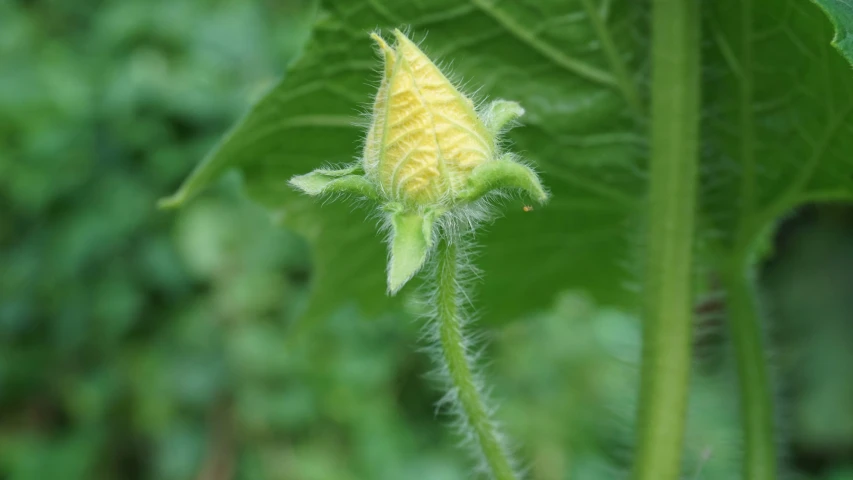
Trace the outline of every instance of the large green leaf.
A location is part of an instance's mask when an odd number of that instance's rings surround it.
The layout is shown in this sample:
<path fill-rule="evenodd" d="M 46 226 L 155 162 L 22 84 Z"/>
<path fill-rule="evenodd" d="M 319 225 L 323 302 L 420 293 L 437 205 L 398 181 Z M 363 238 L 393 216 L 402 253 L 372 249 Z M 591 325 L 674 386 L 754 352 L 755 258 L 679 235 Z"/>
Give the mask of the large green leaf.
<path fill-rule="evenodd" d="M 836 33 L 832 43 L 848 60 L 853 65 L 853 2 L 850 0 L 812 0 L 823 8 L 826 13 L 830 18 L 836 29 Z"/>
<path fill-rule="evenodd" d="M 705 112 L 702 210 L 708 225 L 705 239 L 716 238 L 735 255 L 743 255 L 786 213 L 804 202 L 850 200 L 853 187 L 853 79 L 848 65 L 830 48 L 831 27 L 818 9 L 801 2 L 764 0 L 748 2 L 725 1 L 711 3 L 706 13 L 706 35 L 713 44 L 706 54 Z"/>
<path fill-rule="evenodd" d="M 324 312 L 345 301 L 356 300 L 369 310 L 383 309 L 386 248 L 367 209 L 334 202 L 322 204 L 292 191 L 286 180 L 326 164 L 347 164 L 359 155 L 364 121 L 358 117 L 372 98 L 380 64 L 367 37 L 369 31 L 408 25 L 428 55 L 443 61 L 455 75 L 486 97 L 516 100 L 525 107 L 524 126 L 510 132 L 515 149 L 538 167 L 554 198 L 549 205 L 525 213 L 520 203 L 510 201 L 503 216 L 478 237 L 483 247 L 477 262 L 484 272 L 479 305 L 491 319 L 505 318 L 548 303 L 555 292 L 569 288 L 585 289 L 601 303 L 633 307 L 636 303 L 643 220 L 647 149 L 646 120 L 643 104 L 648 52 L 647 4 L 630 0 L 521 1 L 457 0 L 329 0 L 304 54 L 277 85 L 242 119 L 186 182 L 170 203 L 181 203 L 229 168 L 240 168 L 250 192 L 309 238 L 314 247 L 315 273 L 313 313 Z M 724 256 L 750 248 L 781 213 L 808 199 L 849 199 L 853 193 L 853 74 L 829 44 L 830 27 L 817 8 L 791 0 L 720 0 L 705 3 L 706 35 L 703 149 L 702 243 Z"/>

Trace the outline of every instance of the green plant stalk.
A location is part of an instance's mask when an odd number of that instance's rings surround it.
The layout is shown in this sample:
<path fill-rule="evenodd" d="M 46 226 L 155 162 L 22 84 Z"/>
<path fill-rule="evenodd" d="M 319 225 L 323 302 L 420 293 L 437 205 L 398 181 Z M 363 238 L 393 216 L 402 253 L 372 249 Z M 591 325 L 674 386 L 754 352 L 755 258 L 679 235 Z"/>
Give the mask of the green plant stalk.
<path fill-rule="evenodd" d="M 740 392 L 741 414 L 745 453 L 742 477 L 746 480 L 774 480 L 777 476 L 777 462 L 773 418 L 773 402 L 763 345 L 763 341 L 752 278 L 748 273 L 746 255 L 737 255 L 724 273 L 724 280 L 726 289 L 729 324 L 736 355 Z"/>
<path fill-rule="evenodd" d="M 495 480 L 513 480 L 517 478 L 508 453 L 500 440 L 500 435 L 492 420 L 481 391 L 476 381 L 467 350 L 467 343 L 464 336 L 461 312 L 461 300 L 459 278 L 459 239 L 450 240 L 444 239 L 437 245 L 436 286 L 436 325 L 442 360 L 443 360 L 455 405 L 466 427 L 471 433 L 482 454 L 485 465 Z"/>
<path fill-rule="evenodd" d="M 773 417 L 773 404 L 760 324 L 760 319 L 751 277 L 750 240 L 759 235 L 749 226 L 753 224 L 764 225 L 758 220 L 767 214 L 755 212 L 754 132 L 755 128 L 753 102 L 754 87 L 752 75 L 743 75 L 740 89 L 741 103 L 740 119 L 742 138 L 741 144 L 743 160 L 741 199 L 743 206 L 738 226 L 738 233 L 734 248 L 728 252 L 729 263 L 724 264 L 722 274 L 727 296 L 728 322 L 735 352 L 738 374 L 740 401 L 740 416 L 744 447 L 743 480 L 772 480 L 776 478 L 776 450 Z M 755 8 L 752 0 L 741 1 L 742 32 L 741 49 L 742 62 L 748 70 L 752 68 L 754 53 L 752 32 Z M 798 182 L 807 180 L 808 175 L 803 175 L 790 187 L 796 191 Z M 774 219 L 780 215 L 780 211 L 774 213 Z"/>
<path fill-rule="evenodd" d="M 679 478 L 683 446 L 690 366 L 693 282 L 692 275 L 700 113 L 700 46 L 698 2 L 694 0 L 654 0 L 652 26 L 652 140 L 648 230 L 644 274 L 643 343 L 637 446 L 634 473 L 635 480 L 674 480 Z"/>

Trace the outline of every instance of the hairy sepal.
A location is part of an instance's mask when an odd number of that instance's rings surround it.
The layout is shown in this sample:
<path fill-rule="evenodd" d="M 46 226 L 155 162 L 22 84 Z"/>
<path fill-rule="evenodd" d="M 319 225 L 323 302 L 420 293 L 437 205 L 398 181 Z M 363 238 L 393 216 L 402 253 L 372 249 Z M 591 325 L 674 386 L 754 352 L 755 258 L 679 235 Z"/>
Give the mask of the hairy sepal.
<path fill-rule="evenodd" d="M 359 167 L 346 167 L 348 168 L 334 170 L 328 169 L 319 169 L 307 174 L 293 177 L 289 182 L 292 186 L 309 195 L 315 196 L 327 194 L 347 194 L 379 201 L 381 197 L 371 182 L 361 175 L 355 174 Z"/>
<path fill-rule="evenodd" d="M 540 203 L 547 201 L 548 195 L 544 189 L 536 173 L 530 168 L 513 160 L 511 155 L 507 154 L 498 160 L 486 163 L 475 168 L 468 179 L 466 190 L 461 194 L 460 199 L 467 202 L 473 202 L 496 190 L 509 189 L 519 189 L 523 191 L 536 201 Z"/>
<path fill-rule="evenodd" d="M 437 214 L 431 211 L 423 212 L 396 211 L 389 213 L 392 228 L 390 242 L 390 254 L 388 268 L 387 286 L 389 295 L 394 295 L 417 273 L 421 270 L 433 245 L 433 228 Z"/>
<path fill-rule="evenodd" d="M 525 112 L 524 108 L 517 102 L 499 99 L 491 102 L 481 115 L 482 120 L 488 130 L 496 137 L 513 126 L 516 119 L 522 116 Z"/>

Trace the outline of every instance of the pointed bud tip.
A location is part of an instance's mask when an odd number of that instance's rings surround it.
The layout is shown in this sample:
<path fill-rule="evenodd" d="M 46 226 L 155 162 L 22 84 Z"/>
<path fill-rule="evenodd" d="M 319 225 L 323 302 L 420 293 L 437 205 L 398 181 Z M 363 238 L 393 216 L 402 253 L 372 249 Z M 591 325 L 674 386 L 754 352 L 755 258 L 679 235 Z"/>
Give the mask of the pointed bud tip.
<path fill-rule="evenodd" d="M 400 30 L 395 28 L 393 33 L 397 41 L 397 46 L 410 46 L 415 48 L 419 51 L 421 50 L 417 46 L 404 32 Z"/>
<path fill-rule="evenodd" d="M 377 32 L 371 32 L 369 37 L 374 40 L 381 49 L 387 53 L 393 54 L 393 50 L 381 36 Z"/>

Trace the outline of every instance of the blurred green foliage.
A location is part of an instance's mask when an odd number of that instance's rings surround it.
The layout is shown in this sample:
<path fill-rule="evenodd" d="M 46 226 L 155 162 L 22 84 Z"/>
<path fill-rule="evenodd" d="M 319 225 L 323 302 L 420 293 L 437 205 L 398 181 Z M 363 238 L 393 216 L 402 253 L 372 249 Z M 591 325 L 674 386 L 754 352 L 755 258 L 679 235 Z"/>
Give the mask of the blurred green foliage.
<path fill-rule="evenodd" d="M 307 1 L 263 2 L 176 0 L 93 2 L 44 1 L 0 2 L 0 479 L 397 480 L 452 480 L 469 478 L 468 462 L 443 424 L 448 421 L 428 374 L 432 363 L 418 347 L 422 326 L 408 311 L 391 311 L 367 319 L 350 305 L 294 336 L 292 326 L 305 305 L 312 272 L 306 245 L 241 196 L 234 176 L 177 214 L 154 210 L 155 198 L 173 189 L 240 113 L 274 81 L 306 37 L 315 6 Z M 502 407 L 499 415 L 533 479 L 609 479 L 624 476 L 630 461 L 640 336 L 637 319 L 617 310 L 598 307 L 583 294 L 563 293 L 536 313 L 489 332 L 486 370 Z M 850 214 L 830 208 L 802 216 L 780 235 L 777 258 L 765 268 L 767 306 L 771 314 L 788 456 L 801 478 L 840 480 L 853 479 L 853 385 L 850 381 L 853 252 Z M 740 455 L 733 373 L 719 304 L 711 298 L 697 320 L 697 369 L 692 396 L 687 462 L 696 479 L 735 479 Z"/>

